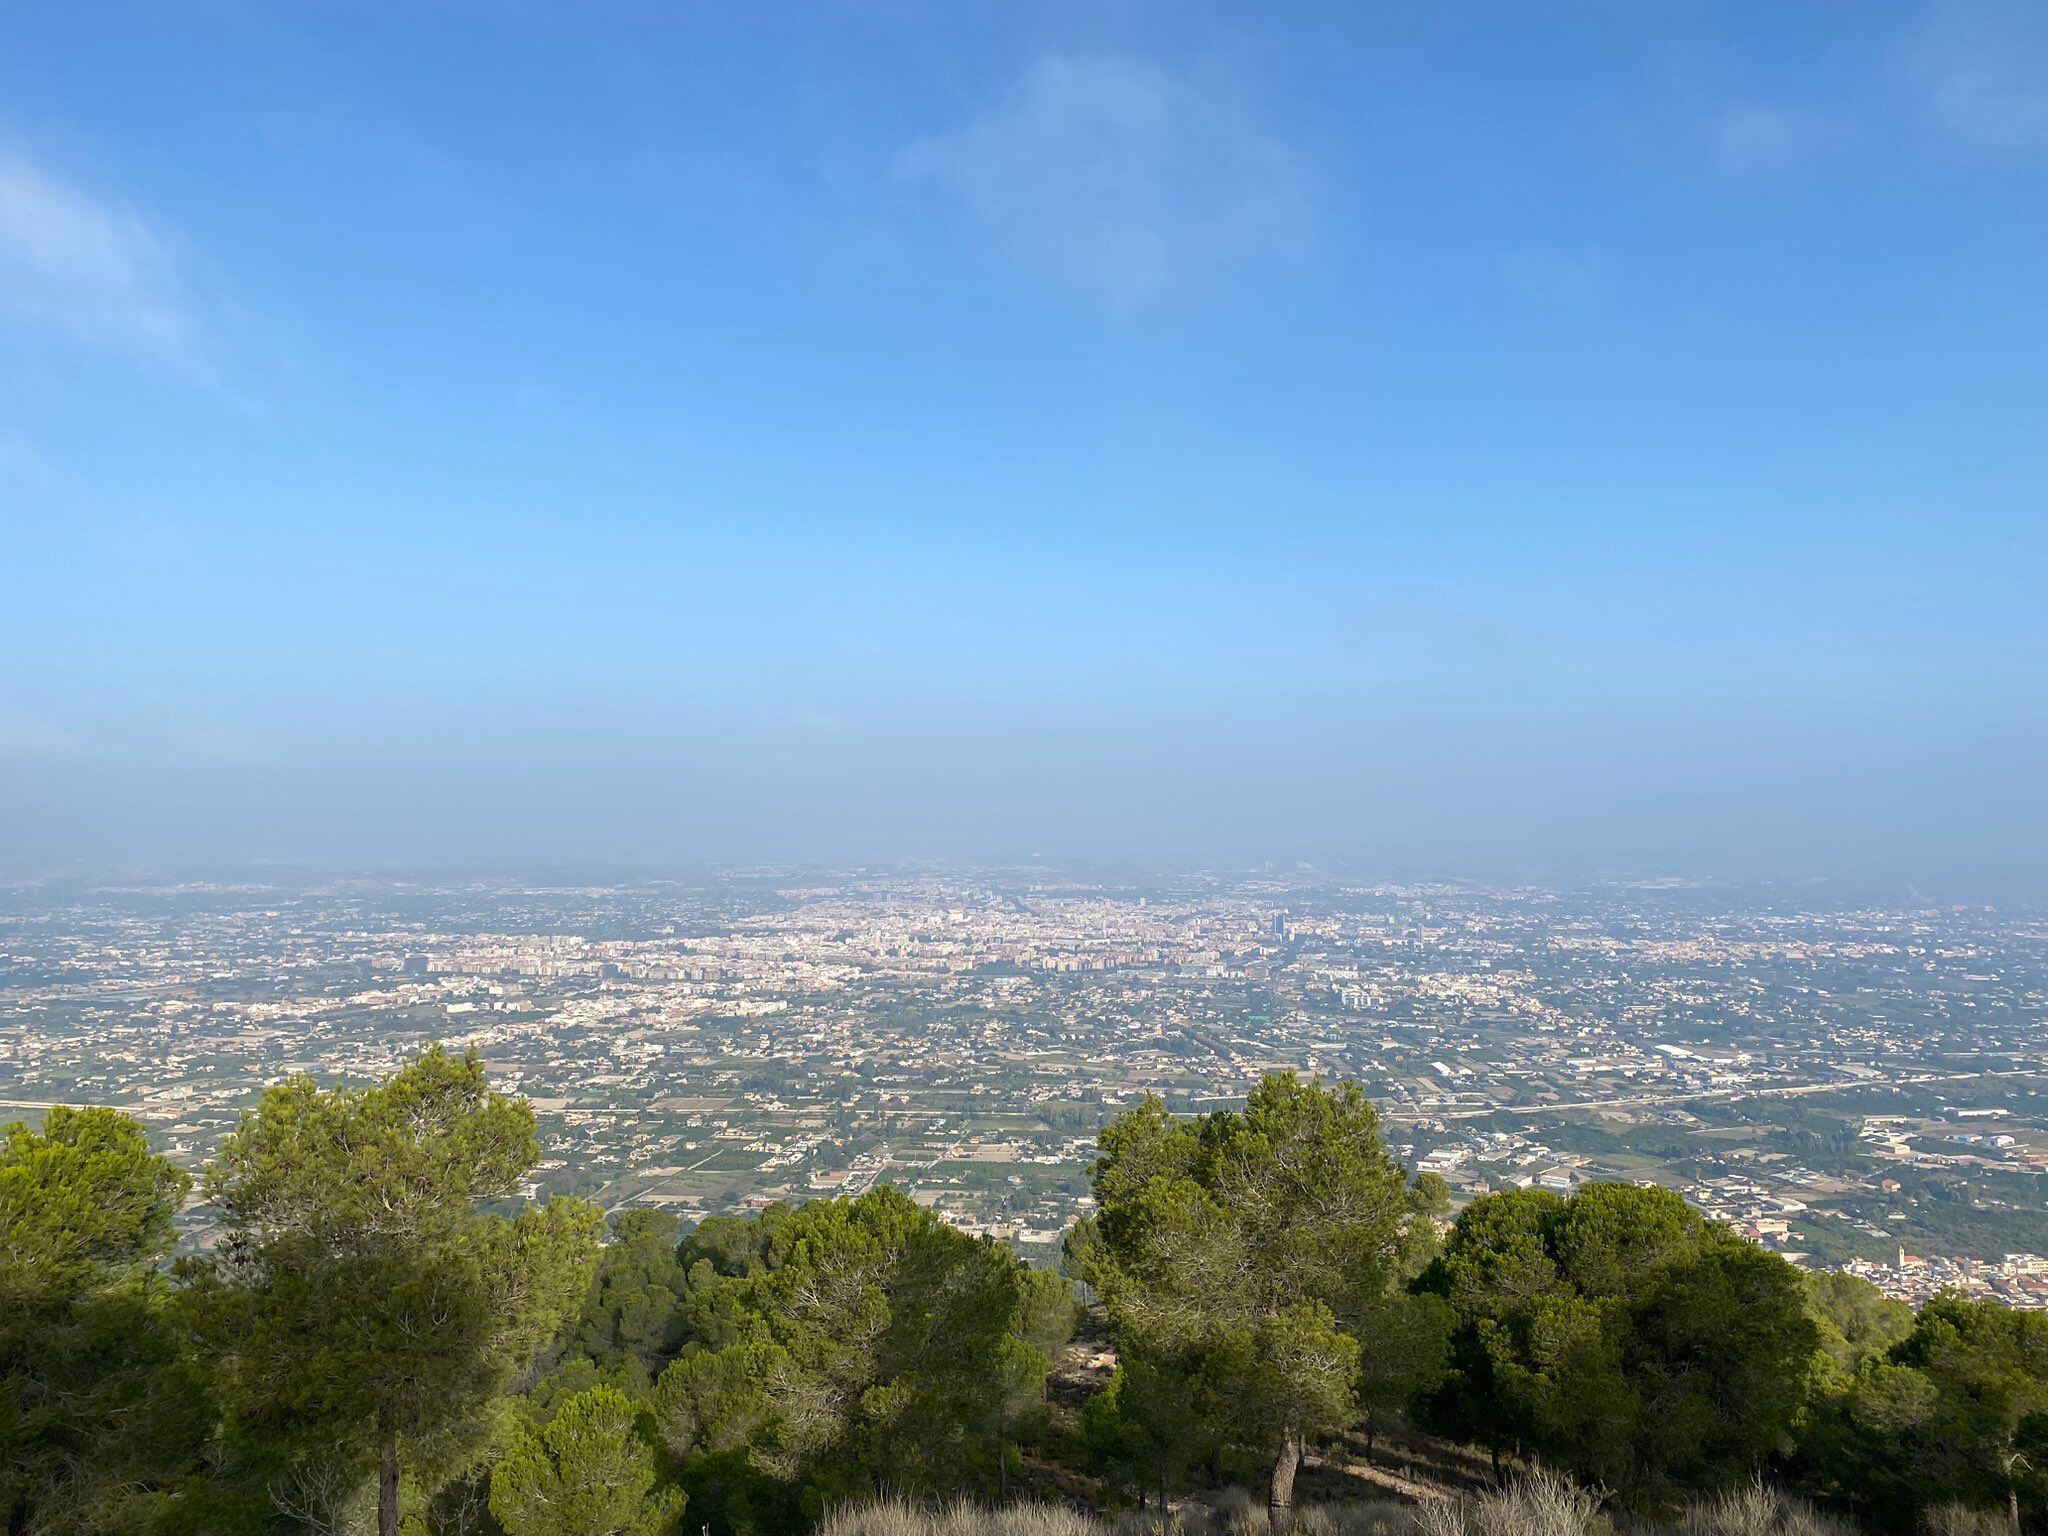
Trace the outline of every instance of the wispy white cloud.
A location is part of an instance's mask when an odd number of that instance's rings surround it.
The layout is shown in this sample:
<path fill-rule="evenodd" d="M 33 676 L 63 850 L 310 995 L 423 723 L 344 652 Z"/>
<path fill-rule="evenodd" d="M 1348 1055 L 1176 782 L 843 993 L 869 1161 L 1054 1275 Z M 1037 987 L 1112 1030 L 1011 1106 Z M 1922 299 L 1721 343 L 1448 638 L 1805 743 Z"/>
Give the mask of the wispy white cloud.
<path fill-rule="evenodd" d="M 1139 58 L 1050 54 L 1037 58 L 997 103 L 962 129 L 913 142 L 899 157 L 898 174 L 948 191 L 983 234 L 1020 265 L 1115 306 L 1135 305 L 1246 259 L 1290 256 L 1302 249 L 1313 219 L 1302 164 L 1220 71 L 1179 71 Z"/>
<path fill-rule="evenodd" d="M 179 274 L 164 237 L 135 211 L 119 201 L 97 198 L 39 168 L 22 155 L 0 146 L 0 311 L 24 323 L 57 329 L 86 344 L 144 358 L 196 375 L 209 374 L 200 349 L 199 327 L 180 297 Z"/>
<path fill-rule="evenodd" d="M 1842 136 L 1838 124 L 1816 113 L 1749 102 L 1731 104 L 1709 122 L 1710 148 L 1720 168 L 1734 174 L 1777 171 L 1824 152 Z"/>
<path fill-rule="evenodd" d="M 1916 46 L 1912 61 L 1914 76 L 1934 116 L 1954 133 L 1974 142 L 2003 148 L 2048 148 L 2048 9 L 2034 0 L 1944 0 L 1935 9 Z"/>

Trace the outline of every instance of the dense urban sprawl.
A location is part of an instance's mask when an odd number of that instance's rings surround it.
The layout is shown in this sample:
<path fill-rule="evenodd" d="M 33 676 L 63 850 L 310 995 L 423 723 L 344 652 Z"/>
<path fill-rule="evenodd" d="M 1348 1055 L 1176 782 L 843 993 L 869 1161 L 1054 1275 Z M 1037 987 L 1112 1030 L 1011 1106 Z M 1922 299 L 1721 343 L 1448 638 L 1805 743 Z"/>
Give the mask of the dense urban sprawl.
<path fill-rule="evenodd" d="M 1850 1267 L 1907 1300 L 1949 1285 L 2025 1306 L 2048 1300 L 2048 917 L 2034 911 L 1838 899 L 1823 887 L 1734 890 L 1670 880 L 1551 889 L 1373 883 L 1310 870 L 1136 878 L 1020 869 L 740 870 L 701 880 L 580 885 L 456 879 L 19 885 L 0 892 L 0 1116 L 56 1102 L 117 1105 L 143 1116 L 164 1151 L 197 1166 L 266 1083 L 299 1071 L 327 1080 L 381 1078 L 433 1039 L 481 1050 L 498 1085 L 534 1101 L 548 1152 L 530 1187 L 699 1217 L 894 1182 L 952 1222 L 1048 1258 L 1087 1196 L 1097 1126 L 1150 1091 L 1184 1111 L 1237 1102 L 1264 1071 L 1285 1067 L 1364 1082 L 1410 1166 L 1442 1173 L 1460 1197 L 1521 1184 L 1569 1191 L 1596 1177 L 1657 1181 L 1761 1242 L 1814 1267 Z M 207 1211 L 185 1214 L 187 1241 L 206 1240 Z"/>

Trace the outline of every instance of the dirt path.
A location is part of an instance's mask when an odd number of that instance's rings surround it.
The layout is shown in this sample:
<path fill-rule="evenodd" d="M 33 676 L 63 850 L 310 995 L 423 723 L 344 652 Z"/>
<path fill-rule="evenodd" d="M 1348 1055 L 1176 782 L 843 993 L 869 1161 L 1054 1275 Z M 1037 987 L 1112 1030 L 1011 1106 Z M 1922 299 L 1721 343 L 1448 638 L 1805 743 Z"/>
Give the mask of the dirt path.
<path fill-rule="evenodd" d="M 1434 1483 L 1403 1477 L 1380 1468 L 1360 1465 L 1338 1466 L 1311 1455 L 1304 1458 L 1306 1466 L 1316 1468 L 1327 1474 L 1361 1481 L 1377 1489 L 1416 1503 L 1433 1502 L 1451 1497 L 1451 1491 Z"/>

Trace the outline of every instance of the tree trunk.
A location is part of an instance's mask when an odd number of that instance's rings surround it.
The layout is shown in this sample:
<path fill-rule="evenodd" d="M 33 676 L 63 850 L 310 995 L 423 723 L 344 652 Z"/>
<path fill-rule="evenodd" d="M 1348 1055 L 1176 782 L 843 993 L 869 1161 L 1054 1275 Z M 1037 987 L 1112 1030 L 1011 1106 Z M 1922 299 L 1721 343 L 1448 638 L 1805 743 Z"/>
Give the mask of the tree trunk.
<path fill-rule="evenodd" d="M 1368 1466 L 1373 1465 L 1373 1459 L 1376 1435 L 1376 1418 L 1373 1410 L 1368 1410 L 1365 1416 L 1364 1426 L 1365 1434 L 1365 1460 Z"/>
<path fill-rule="evenodd" d="M 1294 1521 L 1293 1501 L 1295 1477 L 1302 1458 L 1302 1443 L 1298 1434 L 1290 1432 L 1285 1437 L 1272 1469 L 1268 1501 L 1269 1525 L 1272 1536 L 1290 1536 Z"/>
<path fill-rule="evenodd" d="M 379 1536 L 399 1536 L 399 1470 L 397 1434 L 393 1431 L 387 1431 L 383 1440 L 380 1462 L 378 1502 L 378 1522 Z"/>
<path fill-rule="evenodd" d="M 1161 1536 L 1171 1536 L 1171 1515 L 1168 1494 L 1167 1472 L 1163 1463 L 1160 1478 L 1160 1500 Z"/>
<path fill-rule="evenodd" d="M 1497 1437 L 1489 1441 L 1489 1449 L 1494 1483 L 1497 1487 L 1502 1480 L 1500 1449 Z"/>
<path fill-rule="evenodd" d="M 999 1502 L 1005 1506 L 1008 1502 L 1007 1467 L 1007 1440 L 999 1437 L 998 1446 L 999 1495 Z"/>
<path fill-rule="evenodd" d="M 2020 1536 L 2021 1531 L 2019 1505 L 2016 1483 L 2008 1488 L 2009 1515 L 2013 1536 Z"/>

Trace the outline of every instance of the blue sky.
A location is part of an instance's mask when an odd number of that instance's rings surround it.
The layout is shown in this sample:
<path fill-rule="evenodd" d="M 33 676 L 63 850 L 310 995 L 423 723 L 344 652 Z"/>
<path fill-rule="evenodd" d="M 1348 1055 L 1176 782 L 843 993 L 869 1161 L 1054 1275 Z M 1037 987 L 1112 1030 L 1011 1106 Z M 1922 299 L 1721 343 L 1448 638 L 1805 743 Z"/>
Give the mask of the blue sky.
<path fill-rule="evenodd" d="M 2048 854 L 2048 11 L 2002 0 L 1776 6 L 924 5 L 185 4 L 10 7 L 0 45 L 0 868 L 205 857 L 393 861 L 1082 854 L 1393 859 L 1450 868 L 1626 863 L 1742 872 L 2024 873 Z"/>

